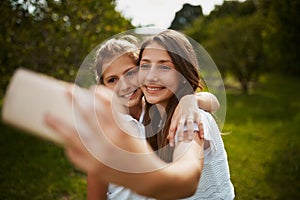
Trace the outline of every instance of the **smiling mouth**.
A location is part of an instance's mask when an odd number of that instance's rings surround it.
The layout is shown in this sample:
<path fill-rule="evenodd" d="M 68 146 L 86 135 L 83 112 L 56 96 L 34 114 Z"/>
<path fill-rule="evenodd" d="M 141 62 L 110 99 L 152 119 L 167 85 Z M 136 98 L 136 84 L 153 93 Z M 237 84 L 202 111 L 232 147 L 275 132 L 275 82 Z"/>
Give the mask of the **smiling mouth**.
<path fill-rule="evenodd" d="M 135 94 L 137 90 L 135 90 L 127 94 L 121 95 L 120 97 L 126 98 L 130 98 L 131 97 Z"/>
<path fill-rule="evenodd" d="M 164 89 L 166 87 L 157 87 L 143 86 L 145 87 L 147 91 L 152 92 L 160 91 Z"/>

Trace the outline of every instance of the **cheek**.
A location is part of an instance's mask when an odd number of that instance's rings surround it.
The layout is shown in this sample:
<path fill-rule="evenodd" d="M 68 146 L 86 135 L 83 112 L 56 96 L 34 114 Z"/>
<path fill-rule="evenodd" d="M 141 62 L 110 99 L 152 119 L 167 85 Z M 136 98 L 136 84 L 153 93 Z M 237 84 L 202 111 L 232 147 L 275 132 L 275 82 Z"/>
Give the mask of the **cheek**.
<path fill-rule="evenodd" d="M 137 81 L 139 85 L 143 83 L 147 75 L 145 72 L 141 71 L 139 71 Z"/>
<path fill-rule="evenodd" d="M 167 76 L 168 78 L 165 78 L 166 84 L 173 92 L 176 92 L 179 86 L 179 80 L 180 80 L 179 76 L 177 72 L 172 73 L 168 74 L 168 76 Z"/>
<path fill-rule="evenodd" d="M 103 85 L 109 89 L 112 90 L 114 90 L 115 86 L 116 85 L 112 84 L 104 83 Z"/>
<path fill-rule="evenodd" d="M 139 76 L 137 75 L 133 77 L 128 80 L 132 86 L 138 86 L 139 84 Z"/>
<path fill-rule="evenodd" d="M 124 89 L 129 87 L 131 84 L 129 82 L 122 79 L 116 82 L 118 83 L 115 84 L 113 89 L 115 93 L 116 92 L 118 94 L 120 94 L 123 89 L 124 91 Z"/>

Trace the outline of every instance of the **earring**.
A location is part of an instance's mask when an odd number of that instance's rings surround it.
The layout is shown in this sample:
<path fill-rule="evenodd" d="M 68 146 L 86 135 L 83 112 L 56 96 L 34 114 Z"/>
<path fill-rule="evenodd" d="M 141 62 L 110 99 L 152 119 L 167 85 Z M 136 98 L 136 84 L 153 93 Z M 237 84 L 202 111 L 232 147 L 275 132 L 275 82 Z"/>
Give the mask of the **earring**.
<path fill-rule="evenodd" d="M 186 80 L 183 80 L 182 83 L 185 84 L 186 84 Z"/>

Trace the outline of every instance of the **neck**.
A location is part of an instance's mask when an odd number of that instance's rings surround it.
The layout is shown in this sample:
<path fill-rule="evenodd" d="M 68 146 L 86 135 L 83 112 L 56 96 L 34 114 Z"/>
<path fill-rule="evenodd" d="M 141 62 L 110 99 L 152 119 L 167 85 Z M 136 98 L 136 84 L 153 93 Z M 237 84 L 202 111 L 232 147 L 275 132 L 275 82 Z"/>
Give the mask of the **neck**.
<path fill-rule="evenodd" d="M 156 104 L 156 106 L 159 112 L 161 117 L 163 117 L 165 115 L 166 111 L 166 106 L 160 104 Z"/>
<path fill-rule="evenodd" d="M 142 102 L 141 102 L 137 105 L 129 108 L 129 114 L 134 118 L 137 120 L 139 120 L 140 117 L 142 112 Z"/>

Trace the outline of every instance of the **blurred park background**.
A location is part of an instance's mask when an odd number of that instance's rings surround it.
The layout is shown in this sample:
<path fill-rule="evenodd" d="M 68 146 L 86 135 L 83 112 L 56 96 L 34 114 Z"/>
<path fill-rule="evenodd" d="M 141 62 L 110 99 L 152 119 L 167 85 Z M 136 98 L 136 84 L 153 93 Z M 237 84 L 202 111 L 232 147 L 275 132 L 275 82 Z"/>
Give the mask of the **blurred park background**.
<path fill-rule="evenodd" d="M 247 0 L 242 2 L 234 1 L 224 1 L 222 5 L 218 5 L 209 15 L 204 15 L 200 6 L 186 4 L 176 14 L 169 28 L 181 31 L 200 43 L 209 53 L 218 67 L 225 83 L 227 96 L 227 111 L 226 120 L 222 132 L 230 134 L 223 135 L 228 155 L 232 179 L 236 193 L 236 199 L 300 199 L 300 175 L 299 171 L 300 159 L 300 132 L 300 56 L 299 52 L 300 0 Z M 21 67 L 44 73 L 68 81 L 74 81 L 78 70 L 86 55 L 98 44 L 116 34 L 136 27 L 118 11 L 114 0 L 1 0 L 0 5 L 0 78 L 0 107 L 2 103 L 6 88 L 13 73 L 17 68 Z M 65 157 L 63 149 L 49 142 L 38 139 L 0 122 L 0 199 L 86 199 L 86 184 L 85 175 L 74 167 Z"/>

